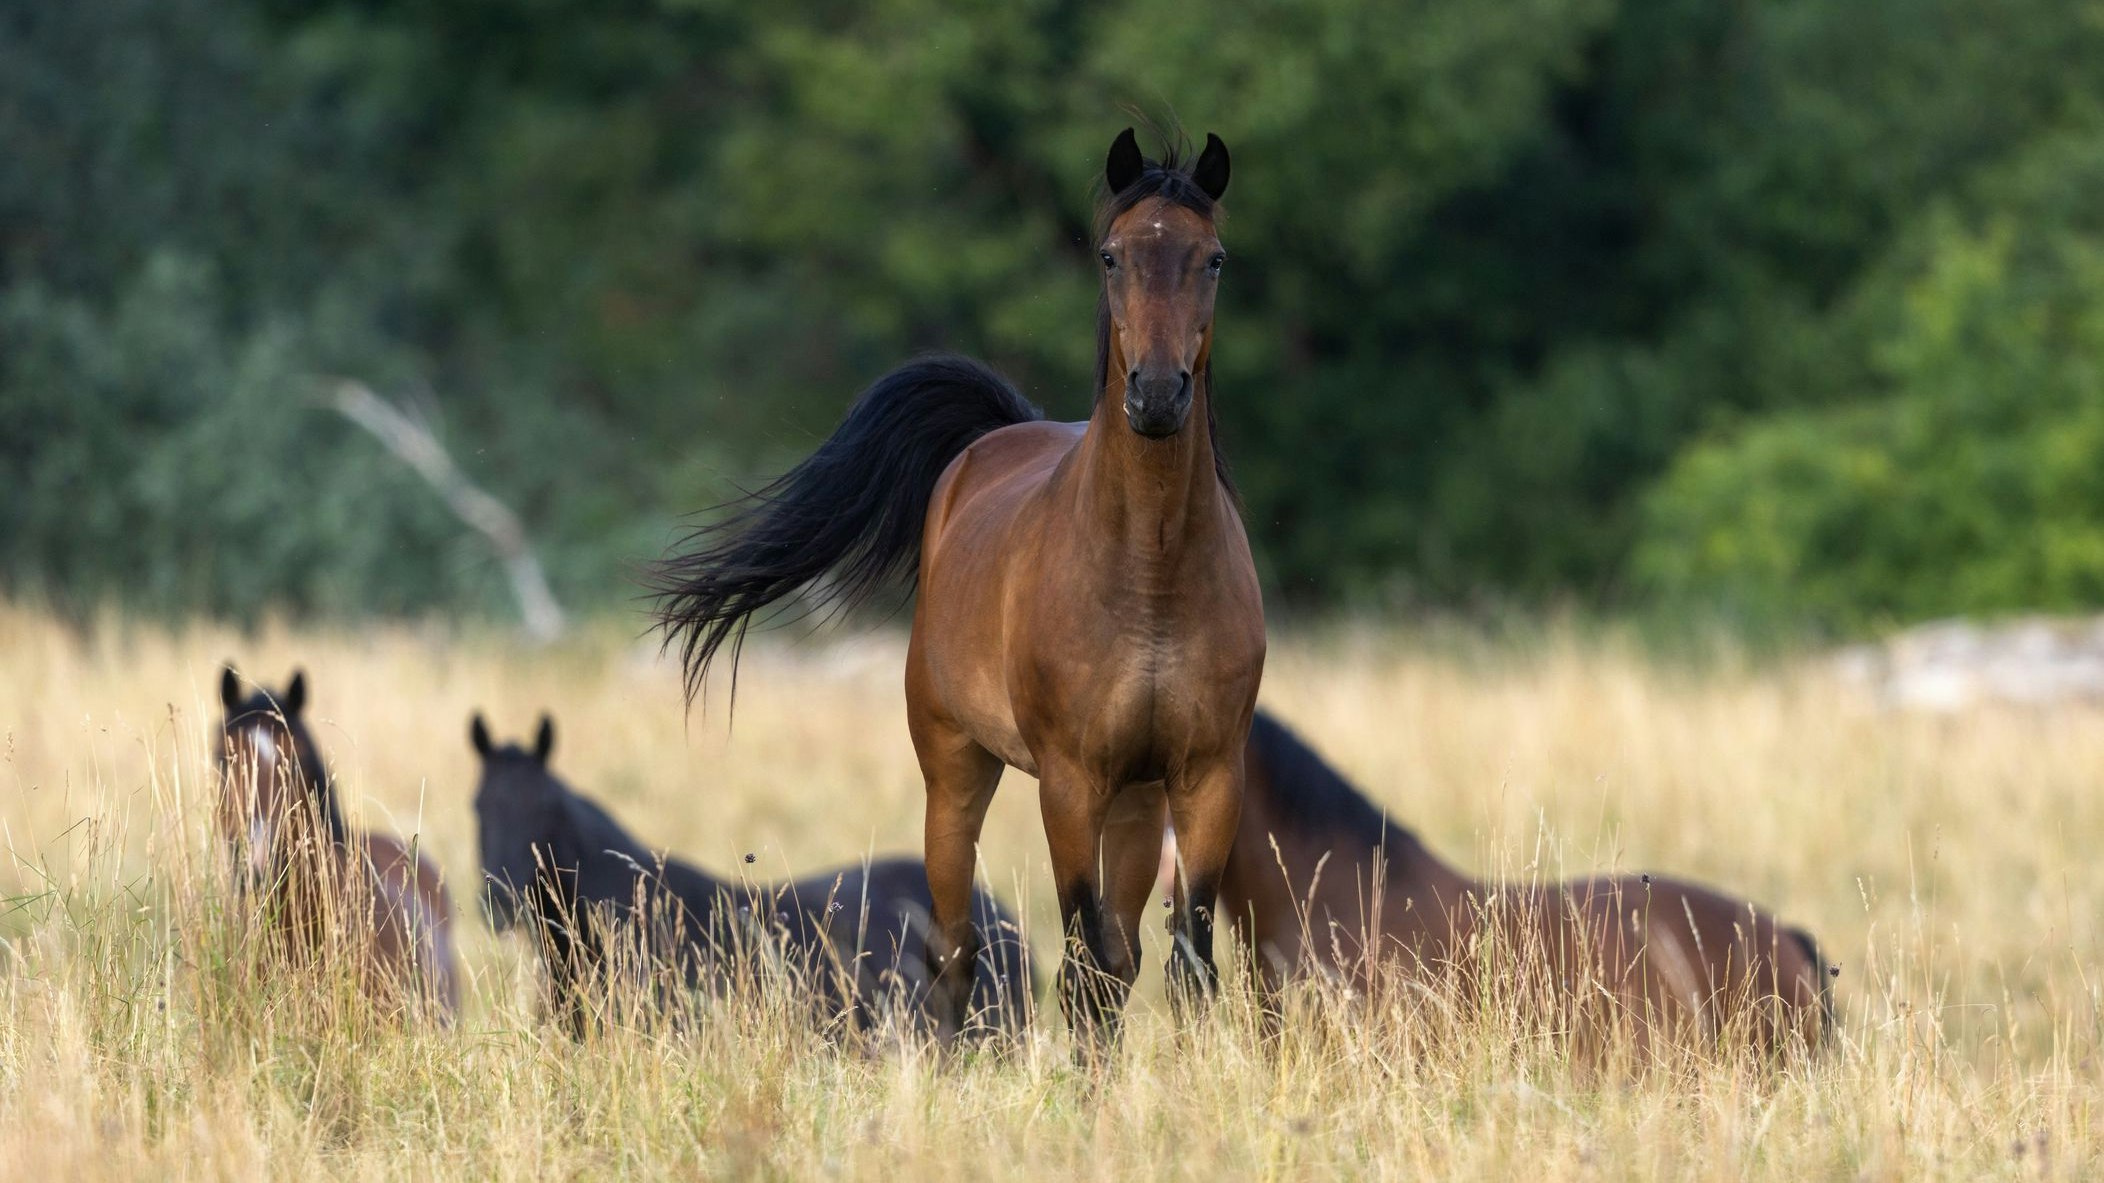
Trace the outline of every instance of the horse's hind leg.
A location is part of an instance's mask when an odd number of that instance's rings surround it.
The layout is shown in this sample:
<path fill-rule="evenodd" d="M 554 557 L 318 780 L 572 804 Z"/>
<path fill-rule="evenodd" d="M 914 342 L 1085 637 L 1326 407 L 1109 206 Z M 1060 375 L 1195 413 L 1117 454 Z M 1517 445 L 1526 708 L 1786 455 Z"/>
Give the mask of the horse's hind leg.
<path fill-rule="evenodd" d="M 912 732 L 926 786 L 925 862 L 932 902 L 932 929 L 929 935 L 929 963 L 937 969 L 929 1001 L 939 1037 L 947 1043 L 968 1025 L 980 941 L 972 920 L 978 839 L 1003 767 L 1000 760 L 959 731 L 930 718 L 914 718 Z"/>
<path fill-rule="evenodd" d="M 1169 804 L 1178 854 L 1172 948 L 1169 957 L 1169 990 L 1172 1003 L 1180 1006 L 1211 998 L 1219 982 L 1213 955 L 1218 889 L 1238 830 L 1242 791 L 1242 769 L 1239 759 L 1220 766 L 1191 772 L 1170 782 Z"/>

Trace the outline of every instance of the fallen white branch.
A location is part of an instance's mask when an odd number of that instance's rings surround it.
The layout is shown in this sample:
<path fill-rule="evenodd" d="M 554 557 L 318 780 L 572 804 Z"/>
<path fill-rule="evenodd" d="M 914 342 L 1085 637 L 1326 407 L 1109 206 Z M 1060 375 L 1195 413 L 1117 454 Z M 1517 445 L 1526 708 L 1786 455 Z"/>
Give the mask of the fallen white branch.
<path fill-rule="evenodd" d="M 437 492 L 456 516 L 489 539 L 504 566 L 519 604 L 526 632 L 537 641 L 552 641 L 561 635 L 567 623 L 515 513 L 466 478 L 428 427 L 355 380 L 337 380 L 329 397 L 331 407 L 371 434 L 394 455 L 422 476 Z"/>

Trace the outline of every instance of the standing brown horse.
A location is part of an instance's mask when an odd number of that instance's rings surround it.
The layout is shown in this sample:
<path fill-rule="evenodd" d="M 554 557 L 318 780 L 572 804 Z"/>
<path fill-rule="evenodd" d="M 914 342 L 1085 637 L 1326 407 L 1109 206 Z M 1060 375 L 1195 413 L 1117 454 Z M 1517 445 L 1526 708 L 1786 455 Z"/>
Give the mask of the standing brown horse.
<path fill-rule="evenodd" d="M 1271 992 L 1293 973 L 1326 972 L 1365 984 L 1385 966 L 1416 973 L 1458 973 L 1463 981 L 1497 972 L 1507 985 L 1534 983 L 1578 1013 L 1605 1001 L 1608 1014 L 1632 1020 L 1640 1041 L 1654 1034 L 1708 1040 L 1740 1035 L 1770 1049 L 1819 1044 L 1832 1025 L 1829 975 L 1811 937 L 1749 904 L 1690 883 L 1652 875 L 1605 876 L 1550 884 L 1489 885 L 1466 877 L 1431 853 L 1411 831 L 1396 825 L 1282 724 L 1259 711 L 1251 733 L 1241 830 L 1221 888 L 1221 907 L 1244 939 L 1260 989 Z M 1498 958 L 1486 964 L 1480 940 L 1495 937 Z"/>
<path fill-rule="evenodd" d="M 351 832 L 342 817 L 332 781 L 304 722 L 306 687 L 303 673 L 296 671 L 282 696 L 261 689 L 244 698 L 237 674 L 224 669 L 219 690 L 225 715 L 216 758 L 222 781 L 218 822 L 224 842 L 233 854 L 242 891 L 260 902 L 285 955 L 307 963 L 341 953 L 349 956 L 366 995 L 397 1015 L 421 1006 L 450 1022 L 459 1004 L 449 897 L 432 862 L 389 835 Z"/>
<path fill-rule="evenodd" d="M 1170 980 L 1179 999 L 1213 989 L 1213 902 L 1238 822 L 1243 752 L 1266 651 L 1261 600 L 1246 536 L 1215 437 L 1210 368 L 1214 301 L 1224 257 L 1215 229 L 1216 205 L 1229 179 L 1228 151 L 1214 135 L 1191 168 L 1144 159 L 1129 128 L 1108 152 L 1097 255 L 1102 268 L 1094 413 L 1084 424 L 1047 423 L 1004 379 L 980 364 L 951 356 L 920 359 L 891 372 L 862 394 L 838 430 L 810 458 L 693 539 L 693 550 L 660 569 L 661 622 L 683 647 L 690 697 L 726 640 L 735 656 L 750 614 L 830 572 L 819 604 L 850 605 L 917 559 L 919 592 L 906 671 L 907 719 L 926 785 L 925 845 L 940 964 L 937 989 L 953 1031 L 965 1013 L 978 943 L 970 913 L 978 834 L 1005 764 L 1035 775 L 1068 942 L 1061 1001 L 1077 1031 L 1108 1041 L 1139 968 L 1138 927 L 1153 879 L 1166 808 L 1182 853 Z"/>

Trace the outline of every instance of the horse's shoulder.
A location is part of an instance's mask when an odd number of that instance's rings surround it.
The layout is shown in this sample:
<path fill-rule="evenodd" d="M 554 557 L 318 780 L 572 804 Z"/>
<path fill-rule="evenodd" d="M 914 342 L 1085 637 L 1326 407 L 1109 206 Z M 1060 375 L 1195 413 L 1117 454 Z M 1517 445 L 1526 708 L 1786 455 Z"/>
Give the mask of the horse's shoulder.
<path fill-rule="evenodd" d="M 383 874 L 393 873 L 407 867 L 412 857 L 406 845 L 392 835 L 375 831 L 367 831 L 357 836 L 356 843 L 373 869 Z"/>
<path fill-rule="evenodd" d="M 447 899 L 442 876 L 435 863 L 427 854 L 393 835 L 380 832 L 367 832 L 361 837 L 368 864 L 383 881 L 395 882 L 411 889 L 423 901 L 443 910 Z"/>

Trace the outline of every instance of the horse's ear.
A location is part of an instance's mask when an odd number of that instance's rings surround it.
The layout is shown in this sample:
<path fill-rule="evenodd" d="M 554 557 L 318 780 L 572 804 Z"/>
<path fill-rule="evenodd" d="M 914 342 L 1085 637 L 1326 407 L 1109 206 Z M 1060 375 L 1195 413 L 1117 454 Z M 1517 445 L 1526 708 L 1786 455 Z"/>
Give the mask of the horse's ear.
<path fill-rule="evenodd" d="M 470 731 L 471 746 L 484 759 L 489 758 L 492 748 L 492 743 L 483 715 L 479 711 L 473 714 Z"/>
<path fill-rule="evenodd" d="M 1133 128 L 1128 127 L 1114 141 L 1106 158 L 1105 179 L 1109 194 L 1116 195 L 1138 180 L 1146 167 Z"/>
<path fill-rule="evenodd" d="M 242 702 L 239 679 L 231 663 L 223 667 L 219 688 L 219 692 L 223 708 L 228 715 L 232 715 Z"/>
<path fill-rule="evenodd" d="M 1205 147 L 1193 167 L 1192 176 L 1194 183 L 1214 201 L 1220 200 L 1227 188 L 1230 172 L 1229 154 L 1224 144 L 1217 135 L 1208 132 Z"/>
<path fill-rule="evenodd" d="M 279 704 L 281 711 L 288 717 L 298 715 L 304 707 L 306 700 L 306 687 L 303 670 L 295 669 L 282 700 Z"/>
<path fill-rule="evenodd" d="M 554 740 L 554 727 L 551 715 L 542 714 L 537 734 L 534 753 L 538 762 L 546 766 L 552 751 Z"/>

